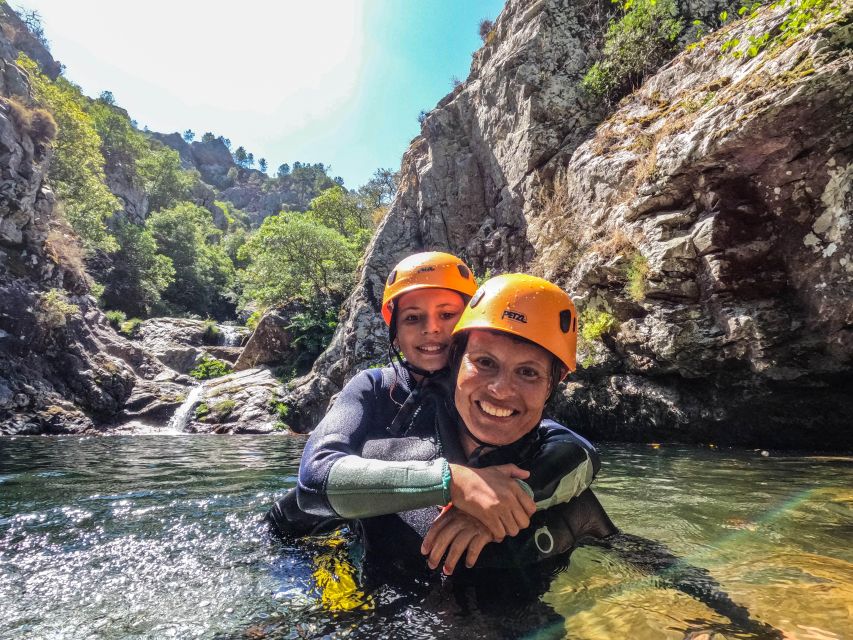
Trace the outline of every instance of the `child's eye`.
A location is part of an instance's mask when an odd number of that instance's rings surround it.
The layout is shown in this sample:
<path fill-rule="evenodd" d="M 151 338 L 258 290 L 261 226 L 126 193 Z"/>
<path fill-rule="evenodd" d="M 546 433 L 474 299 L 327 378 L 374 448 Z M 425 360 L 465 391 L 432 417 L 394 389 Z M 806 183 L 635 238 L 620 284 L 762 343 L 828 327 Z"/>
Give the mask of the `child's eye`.
<path fill-rule="evenodd" d="M 455 312 L 443 312 L 441 315 L 442 320 L 450 320 L 455 318 L 459 316 L 461 312 L 457 312 L 453 311 Z"/>
<path fill-rule="evenodd" d="M 420 318 L 419 315 L 415 314 L 408 314 L 403 317 L 403 321 L 410 324 L 413 324 L 418 322 Z"/>

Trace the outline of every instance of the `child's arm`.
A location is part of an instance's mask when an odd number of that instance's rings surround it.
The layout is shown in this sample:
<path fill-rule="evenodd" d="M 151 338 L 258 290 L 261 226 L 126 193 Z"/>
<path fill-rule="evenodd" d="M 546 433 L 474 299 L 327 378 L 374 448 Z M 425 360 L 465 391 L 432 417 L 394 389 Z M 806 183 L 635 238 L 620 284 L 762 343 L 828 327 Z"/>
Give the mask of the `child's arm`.
<path fill-rule="evenodd" d="M 389 391 L 381 382 L 381 370 L 359 372 L 343 389 L 335 403 L 311 435 L 304 449 L 299 471 L 297 490 L 299 508 L 310 514 L 327 517 L 359 518 L 446 503 L 449 489 L 449 466 L 444 458 L 428 461 L 391 461 L 363 458 L 361 452 L 365 441 L 382 437 L 392 439 L 383 429 L 393 418 L 390 399 L 382 396 Z"/>

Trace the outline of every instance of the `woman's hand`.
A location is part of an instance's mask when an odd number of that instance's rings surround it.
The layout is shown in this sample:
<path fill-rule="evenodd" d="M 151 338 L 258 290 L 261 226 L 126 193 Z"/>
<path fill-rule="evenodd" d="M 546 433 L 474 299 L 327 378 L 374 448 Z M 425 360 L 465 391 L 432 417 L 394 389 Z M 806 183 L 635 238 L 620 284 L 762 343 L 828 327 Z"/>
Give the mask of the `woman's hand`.
<path fill-rule="evenodd" d="M 451 477 L 450 492 L 452 504 L 460 510 L 472 516 L 486 527 L 494 540 L 500 542 L 506 535 L 515 536 L 521 530 L 529 526 L 529 519 L 536 511 L 535 503 L 516 480 L 529 478 L 529 473 L 513 464 L 498 465 L 484 468 L 472 468 L 450 463 Z"/>
<path fill-rule="evenodd" d="M 446 507 L 431 526 L 422 543 L 421 553 L 428 556 L 427 562 L 431 569 L 435 569 L 439 564 L 443 555 L 447 554 L 442 570 L 445 575 L 451 575 L 457 563 L 466 551 L 466 565 L 469 569 L 475 564 L 483 547 L 494 540 L 489 531 L 480 521 L 456 508 Z"/>

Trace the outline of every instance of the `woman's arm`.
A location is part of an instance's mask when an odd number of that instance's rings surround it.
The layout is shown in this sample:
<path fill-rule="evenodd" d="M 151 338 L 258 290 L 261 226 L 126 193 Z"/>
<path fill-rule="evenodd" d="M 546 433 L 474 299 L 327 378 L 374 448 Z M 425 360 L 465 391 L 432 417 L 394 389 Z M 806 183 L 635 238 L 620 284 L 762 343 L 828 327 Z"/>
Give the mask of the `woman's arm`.
<path fill-rule="evenodd" d="M 589 488 L 601 465 L 600 457 L 592 444 L 586 439 L 567 428 L 551 420 L 543 420 L 539 427 L 539 444 L 532 456 L 518 465 L 530 472 L 530 476 L 525 482 L 531 490 L 538 512 L 559 504 L 568 502 Z"/>

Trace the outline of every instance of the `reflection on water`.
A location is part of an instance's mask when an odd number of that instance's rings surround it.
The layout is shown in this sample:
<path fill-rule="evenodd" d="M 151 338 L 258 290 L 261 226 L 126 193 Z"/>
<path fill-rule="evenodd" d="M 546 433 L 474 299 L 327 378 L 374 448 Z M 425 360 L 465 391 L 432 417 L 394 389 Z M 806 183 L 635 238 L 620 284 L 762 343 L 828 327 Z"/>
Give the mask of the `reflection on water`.
<path fill-rule="evenodd" d="M 136 436 L 92 439 L 0 438 L 0 638 L 329 637 L 567 637 L 580 639 L 705 637 L 728 621 L 695 599 L 627 563 L 610 550 L 587 546 L 574 552 L 569 567 L 555 576 L 542 600 L 515 598 L 515 608 L 480 592 L 460 595 L 459 587 L 397 576 L 383 584 L 358 584 L 356 570 L 337 547 L 318 541 L 288 546 L 267 538 L 259 517 L 282 490 L 293 485 L 303 439 L 283 437 Z M 595 488 L 614 521 L 626 531 L 662 542 L 693 566 L 706 569 L 734 601 L 790 638 L 821 640 L 846 637 L 853 614 L 853 460 L 841 457 L 775 456 L 679 447 L 610 446 L 603 449 L 605 464 Z M 317 588 L 318 581 L 328 586 L 325 603 Z"/>

